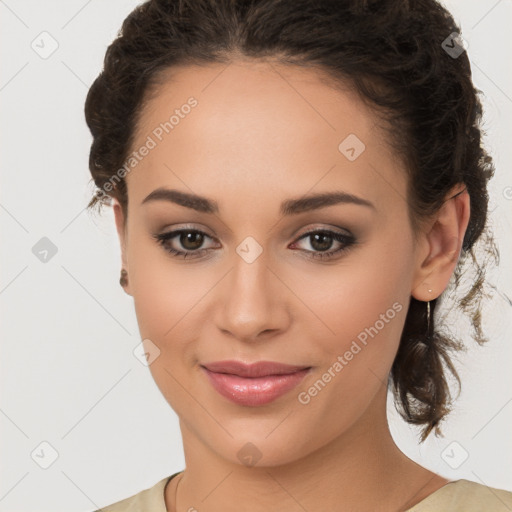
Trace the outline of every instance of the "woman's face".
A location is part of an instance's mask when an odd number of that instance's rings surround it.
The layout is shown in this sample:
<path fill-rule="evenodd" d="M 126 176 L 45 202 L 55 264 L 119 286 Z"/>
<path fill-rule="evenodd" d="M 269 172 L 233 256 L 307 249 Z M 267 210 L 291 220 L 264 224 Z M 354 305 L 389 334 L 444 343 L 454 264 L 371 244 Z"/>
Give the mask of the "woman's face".
<path fill-rule="evenodd" d="M 126 176 L 128 191 L 128 217 L 125 235 L 120 229 L 124 221 L 118 204 L 115 211 L 129 283 L 125 290 L 133 296 L 141 336 L 149 353 L 150 369 L 160 390 L 179 417 L 184 440 L 238 464 L 247 454 L 260 458 L 259 464 L 275 465 L 293 461 L 335 440 L 342 434 L 382 419 L 387 379 L 398 345 L 412 291 L 422 284 L 417 271 L 421 258 L 414 246 L 407 210 L 405 173 L 400 161 L 389 149 L 372 113 L 353 95 L 332 89 L 313 71 L 266 63 L 241 63 L 179 68 L 144 108 L 132 150 L 138 152 Z M 250 363 L 264 360 L 311 368 L 298 384 L 269 402 L 256 404 L 230 400 L 215 390 L 201 365 L 230 359 Z M 157 189 L 175 190 L 184 195 L 205 198 L 190 201 L 188 207 L 163 197 L 144 200 Z M 338 193 L 353 196 L 358 200 L 306 200 L 310 196 Z M 192 232 L 161 243 L 154 237 L 180 229 Z M 189 253 L 186 258 L 169 253 L 170 249 Z"/>

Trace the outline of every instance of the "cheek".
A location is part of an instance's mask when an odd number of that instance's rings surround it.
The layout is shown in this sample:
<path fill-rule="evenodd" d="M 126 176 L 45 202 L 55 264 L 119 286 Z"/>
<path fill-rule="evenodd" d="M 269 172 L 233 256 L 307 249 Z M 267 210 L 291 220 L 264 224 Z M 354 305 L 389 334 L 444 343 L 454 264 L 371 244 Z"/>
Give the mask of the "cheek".
<path fill-rule="evenodd" d="M 362 407 L 382 383 L 386 381 L 398 348 L 408 306 L 408 298 L 385 287 L 381 293 L 376 293 L 375 288 L 372 294 L 362 291 L 357 294 L 346 290 L 326 299 L 318 310 L 328 328 L 309 329 L 308 342 L 315 350 L 318 372 L 314 379 L 324 378 L 331 391 L 325 394 L 326 403 L 330 394 L 357 397 L 359 403 Z M 318 326 L 318 322 L 311 322 Z"/>
<path fill-rule="evenodd" d="M 189 371 L 197 362 L 198 353 L 197 344 L 204 336 L 200 333 L 206 322 L 212 316 L 212 309 L 204 309 L 208 301 L 208 292 L 214 288 L 219 278 L 217 273 L 208 268 L 176 261 L 155 243 L 142 241 L 135 245 L 130 254 L 130 282 L 141 339 L 149 339 L 159 350 L 158 358 L 150 365 L 150 370 L 156 383 L 168 399 L 177 400 L 183 393 L 183 386 L 190 378 Z"/>
<path fill-rule="evenodd" d="M 338 272 L 338 278 L 329 280 L 330 284 L 328 293 L 321 293 L 319 288 L 315 288 L 316 292 L 307 294 L 308 302 L 322 320 L 305 321 L 302 327 L 308 332 L 305 336 L 309 345 L 315 348 L 317 371 L 298 391 L 301 395 L 297 397 L 304 414 L 303 418 L 309 429 L 316 431 L 318 427 L 318 418 L 322 419 L 324 437 L 334 437 L 342 429 L 348 429 L 353 422 L 361 416 L 387 384 L 389 373 L 398 348 L 408 306 L 409 297 L 398 277 L 401 271 L 373 267 L 373 271 L 368 268 L 345 268 L 345 272 Z"/>
<path fill-rule="evenodd" d="M 303 273 L 300 279 L 295 279 L 296 287 L 293 291 L 302 298 L 311 311 L 306 316 L 310 318 L 312 339 L 318 338 L 323 348 L 331 347 L 337 351 L 344 348 L 352 340 L 359 339 L 363 344 L 365 340 L 378 335 L 380 339 L 385 338 L 398 341 L 403 326 L 404 314 L 409 302 L 412 271 L 412 264 L 406 252 L 394 253 L 381 246 L 379 250 L 379 261 L 375 257 L 376 252 L 364 249 L 336 266 L 326 267 L 309 274 Z M 339 345 L 332 342 L 339 339 Z"/>
<path fill-rule="evenodd" d="M 195 361 L 196 353 L 195 341 L 201 337 L 199 330 L 202 323 L 196 319 L 201 306 L 201 300 L 209 287 L 214 286 L 216 276 L 208 275 L 200 279 L 192 272 L 185 272 L 182 265 L 174 263 L 161 248 L 143 248 L 141 244 L 131 255 L 130 266 L 133 270 L 130 281 L 136 315 L 141 338 L 152 340 L 148 346 L 153 348 L 158 355 L 150 365 L 149 369 L 156 384 L 171 407 L 181 414 L 191 408 L 190 395 L 185 391 L 189 386 L 190 376 L 187 371 Z M 201 411 L 193 409 L 190 414 L 200 415 Z"/>
<path fill-rule="evenodd" d="M 362 250 L 339 265 L 326 268 L 309 275 L 303 273 L 297 284 L 296 294 L 304 299 L 311 312 L 306 312 L 301 329 L 310 346 L 315 348 L 314 357 L 319 369 L 316 379 L 326 372 L 325 379 L 329 383 L 324 387 L 331 389 L 324 394 L 325 404 L 329 401 L 327 395 L 358 397 L 360 405 L 367 402 L 379 386 L 386 381 L 398 348 L 410 299 L 410 278 L 412 267 L 406 241 L 403 242 L 404 251 L 396 251 L 396 240 L 385 244 L 382 240 L 379 244 L 375 243 L 375 250 Z M 379 253 L 378 262 L 374 256 Z M 318 387 L 323 389 L 321 382 Z"/>
<path fill-rule="evenodd" d="M 185 264 L 173 260 L 170 255 L 146 234 L 134 229 L 128 249 L 128 256 L 130 271 L 130 290 L 132 294 L 141 336 L 148 338 L 155 338 L 158 344 L 173 336 L 174 331 L 180 327 L 180 322 L 186 317 L 187 313 L 200 299 L 204 291 L 198 288 L 196 282 L 190 279 L 192 272 L 185 272 Z"/>

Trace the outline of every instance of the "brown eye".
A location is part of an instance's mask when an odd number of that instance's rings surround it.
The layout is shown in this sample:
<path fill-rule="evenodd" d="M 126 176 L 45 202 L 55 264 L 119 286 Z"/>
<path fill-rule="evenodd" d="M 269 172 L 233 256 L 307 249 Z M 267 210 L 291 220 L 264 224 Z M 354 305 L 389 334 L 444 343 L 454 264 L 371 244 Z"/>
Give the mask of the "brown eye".
<path fill-rule="evenodd" d="M 190 231 L 186 232 L 182 232 L 179 237 L 179 241 L 183 248 L 187 250 L 196 250 L 200 248 L 204 241 L 204 237 L 202 233 L 194 231 L 195 232 Z"/>
<path fill-rule="evenodd" d="M 321 251 L 325 251 L 331 248 L 332 244 L 334 240 L 333 236 L 327 233 L 323 232 L 318 232 L 309 235 L 311 242 L 311 246 L 316 250 Z"/>
<path fill-rule="evenodd" d="M 211 239 L 211 237 L 201 231 L 192 229 L 181 229 L 165 233 L 153 235 L 159 244 L 163 247 L 165 251 L 176 257 L 189 258 L 194 258 L 202 255 L 211 250 L 211 247 L 202 247 L 206 238 Z"/>
<path fill-rule="evenodd" d="M 314 230 L 306 233 L 299 238 L 299 242 L 304 239 L 309 239 L 309 244 L 313 250 L 306 249 L 305 252 L 310 253 L 311 258 L 324 259 L 333 259 L 345 252 L 352 246 L 356 244 L 356 238 L 352 235 L 344 234 L 328 230 Z M 340 247 L 334 250 L 330 250 L 334 242 L 338 243 Z M 298 242 L 292 244 L 295 246 Z"/>

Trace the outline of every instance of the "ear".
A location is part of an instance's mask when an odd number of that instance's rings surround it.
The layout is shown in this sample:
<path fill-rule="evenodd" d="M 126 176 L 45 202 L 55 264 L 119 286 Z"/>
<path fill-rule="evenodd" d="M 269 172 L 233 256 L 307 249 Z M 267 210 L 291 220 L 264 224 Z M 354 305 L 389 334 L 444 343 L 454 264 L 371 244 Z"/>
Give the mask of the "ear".
<path fill-rule="evenodd" d="M 447 196 L 443 205 L 428 225 L 426 231 L 421 233 L 417 247 L 417 259 L 411 294 L 416 299 L 422 301 L 429 301 L 439 296 L 446 288 L 458 261 L 470 215 L 470 198 L 465 186 L 462 182 L 454 187 Z"/>
<path fill-rule="evenodd" d="M 128 284 L 123 287 L 126 293 L 130 294 L 131 296 L 129 274 L 129 269 L 126 246 L 127 244 L 127 240 L 126 225 L 123 211 L 120 203 L 116 198 L 112 198 L 113 209 L 115 220 L 116 228 L 118 235 L 120 243 L 121 253 L 121 260 L 122 266 L 128 273 Z"/>

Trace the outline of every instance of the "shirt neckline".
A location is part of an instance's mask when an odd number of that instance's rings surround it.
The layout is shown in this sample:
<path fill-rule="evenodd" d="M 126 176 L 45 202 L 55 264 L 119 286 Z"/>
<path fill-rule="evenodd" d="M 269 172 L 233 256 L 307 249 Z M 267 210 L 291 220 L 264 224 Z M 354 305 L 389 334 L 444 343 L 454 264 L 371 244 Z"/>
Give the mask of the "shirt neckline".
<path fill-rule="evenodd" d="M 463 481 L 460 479 L 458 480 L 453 480 L 448 482 L 424 498 L 420 501 L 405 510 L 405 512 L 409 512 L 414 511 L 417 506 L 423 505 L 427 505 L 441 493 L 446 491 L 446 489 L 450 484 L 454 484 Z"/>
<path fill-rule="evenodd" d="M 414 510 L 417 506 L 421 505 L 425 505 L 429 503 L 435 497 L 445 491 L 448 486 L 455 483 L 462 481 L 460 480 L 453 480 L 448 482 L 427 496 L 417 503 L 405 510 L 405 512 L 409 512 Z M 162 502 L 164 511 L 168 512 L 165 502 L 165 494 L 166 488 L 169 483 L 173 478 L 182 473 L 183 473 L 184 469 L 180 471 L 175 473 L 168 477 L 163 487 L 163 491 L 161 495 Z"/>

